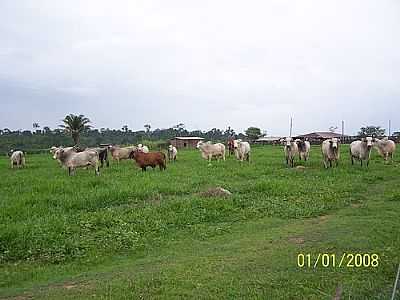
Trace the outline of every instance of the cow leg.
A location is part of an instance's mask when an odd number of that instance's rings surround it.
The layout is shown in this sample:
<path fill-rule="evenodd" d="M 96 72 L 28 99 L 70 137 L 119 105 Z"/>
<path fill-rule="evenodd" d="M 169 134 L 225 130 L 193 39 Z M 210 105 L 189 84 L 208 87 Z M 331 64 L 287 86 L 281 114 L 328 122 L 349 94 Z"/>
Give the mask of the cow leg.
<path fill-rule="evenodd" d="M 143 172 L 147 171 L 146 170 L 146 167 L 144 166 L 142 167 L 141 167 Z"/>
<path fill-rule="evenodd" d="M 68 167 L 68 175 L 71 176 L 71 167 Z"/>
<path fill-rule="evenodd" d="M 109 167 L 109 161 L 110 160 L 106 159 L 106 166 Z"/>
<path fill-rule="evenodd" d="M 332 160 L 329 160 L 329 167 L 332 168 Z"/>
<path fill-rule="evenodd" d="M 354 159 L 352 155 L 351 158 L 351 164 L 354 165 Z"/>
<path fill-rule="evenodd" d="M 361 164 L 361 168 L 363 165 L 363 161 L 364 160 L 360 159 Z"/>
<path fill-rule="evenodd" d="M 369 158 L 367 161 L 367 168 L 369 165 Z"/>

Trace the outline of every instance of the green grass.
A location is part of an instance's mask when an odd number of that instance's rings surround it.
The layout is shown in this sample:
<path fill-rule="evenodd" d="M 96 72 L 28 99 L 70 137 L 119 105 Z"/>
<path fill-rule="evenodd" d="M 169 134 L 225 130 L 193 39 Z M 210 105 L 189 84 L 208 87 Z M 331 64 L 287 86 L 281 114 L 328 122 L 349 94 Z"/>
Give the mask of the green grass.
<path fill-rule="evenodd" d="M 126 161 L 101 170 L 101 176 L 95 178 L 93 170 L 78 170 L 76 176 L 70 177 L 47 155 L 28 155 L 26 169 L 11 170 L 5 156 L 0 161 L 0 297 L 34 297 L 39 299 L 72 298 L 76 299 L 97 298 L 109 299 L 154 298 L 181 298 L 228 299 L 245 298 L 290 299 L 331 299 L 337 287 L 342 286 L 344 299 L 389 299 L 400 254 L 400 197 L 399 162 L 387 165 L 374 153 L 369 169 L 350 165 L 347 148 L 343 147 L 342 159 L 339 168 L 323 169 L 319 147 L 313 147 L 310 162 L 300 164 L 307 166 L 305 170 L 286 168 L 283 161 L 283 150 L 279 147 L 255 147 L 253 151 L 252 164 L 241 164 L 232 158 L 208 167 L 197 151 L 181 151 L 176 164 L 168 164 L 166 172 L 154 170 L 143 173 L 130 162 Z M 378 268 L 338 268 L 331 267 L 301 268 L 297 267 L 297 254 L 302 253 L 334 253 L 339 257 L 343 253 L 377 253 L 380 258 Z M 197 193 L 215 185 L 231 190 L 233 195 L 228 198 L 202 198 Z"/>

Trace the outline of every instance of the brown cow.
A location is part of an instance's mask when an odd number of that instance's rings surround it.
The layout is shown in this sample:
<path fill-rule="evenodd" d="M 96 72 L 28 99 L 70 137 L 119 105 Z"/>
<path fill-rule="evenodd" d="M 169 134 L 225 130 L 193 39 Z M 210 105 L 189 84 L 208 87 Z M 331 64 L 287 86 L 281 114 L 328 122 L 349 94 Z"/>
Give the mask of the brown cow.
<path fill-rule="evenodd" d="M 143 170 L 141 171 L 146 171 L 146 168 L 150 165 L 153 169 L 158 165 L 161 171 L 166 169 L 166 156 L 164 153 L 160 152 L 153 152 L 145 153 L 141 151 L 137 150 L 136 150 L 132 152 L 131 153 L 129 157 L 130 158 L 135 160 L 137 165 Z"/>
<path fill-rule="evenodd" d="M 227 142 L 228 149 L 229 151 L 229 155 L 233 155 L 235 153 L 234 144 L 234 140 L 233 138 L 229 138 Z"/>

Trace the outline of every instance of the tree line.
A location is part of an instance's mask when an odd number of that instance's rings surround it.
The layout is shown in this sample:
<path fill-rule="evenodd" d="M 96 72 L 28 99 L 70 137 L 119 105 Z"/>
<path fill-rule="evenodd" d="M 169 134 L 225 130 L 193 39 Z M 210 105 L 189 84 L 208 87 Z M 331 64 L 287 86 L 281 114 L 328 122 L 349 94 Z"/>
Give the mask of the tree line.
<path fill-rule="evenodd" d="M 223 130 L 216 128 L 206 131 L 197 130 L 191 131 L 187 130 L 183 123 L 164 129 L 157 128 L 152 130 L 151 125 L 146 123 L 143 130 L 133 131 L 125 124 L 121 129 L 99 128 L 101 129 L 94 128 L 90 125 L 91 121 L 83 115 L 78 115 L 70 114 L 65 117 L 58 128 L 52 129 L 46 126 L 41 128 L 38 122 L 32 124 L 33 131 L 29 130 L 22 130 L 12 131 L 6 128 L 0 130 L 0 152 L 5 153 L 12 149 L 19 149 L 31 152 L 38 152 L 49 148 L 54 145 L 59 146 L 78 145 L 81 147 L 93 147 L 102 144 L 107 144 L 128 145 L 142 143 L 150 144 L 162 147 L 166 145 L 167 141 L 175 137 L 184 136 L 198 136 L 213 141 L 225 141 L 230 138 L 239 138 L 253 141 L 267 134 L 256 127 L 250 127 L 243 133 L 238 133 L 230 127 Z M 385 130 L 377 126 L 369 126 L 360 128 L 359 136 L 384 136 Z M 395 132 L 393 136 L 400 136 L 400 132 Z"/>

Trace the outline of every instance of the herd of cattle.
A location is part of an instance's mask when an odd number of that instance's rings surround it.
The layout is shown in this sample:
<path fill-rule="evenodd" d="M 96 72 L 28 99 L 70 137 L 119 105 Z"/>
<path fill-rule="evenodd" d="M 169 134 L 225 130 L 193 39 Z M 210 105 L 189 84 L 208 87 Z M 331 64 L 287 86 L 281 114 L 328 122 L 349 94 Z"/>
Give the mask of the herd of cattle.
<path fill-rule="evenodd" d="M 169 145 L 167 156 L 163 152 L 157 151 L 150 152 L 147 146 L 140 144 L 136 146 L 122 147 L 111 145 L 106 148 L 99 147 L 80 150 L 75 147 L 51 147 L 50 151 L 54 159 L 58 161 L 61 166 L 68 169 L 68 174 L 72 176 L 77 168 L 93 166 L 95 170 L 95 174 L 99 175 L 99 168 L 105 165 L 109 166 L 109 154 L 118 164 L 120 160 L 133 159 L 144 172 L 148 166 L 154 168 L 158 166 L 161 170 L 166 170 L 166 165 L 167 157 L 170 162 L 176 161 L 178 152 L 175 146 Z M 380 139 L 369 137 L 365 137 L 350 144 L 349 151 L 352 164 L 356 160 L 360 161 L 362 166 L 364 160 L 369 165 L 370 156 L 373 146 L 385 160 L 392 159 L 396 147 L 395 143 L 387 138 Z M 284 153 L 287 165 L 293 168 L 296 157 L 300 160 L 308 161 L 311 147 L 309 141 L 288 137 L 280 141 L 284 146 Z M 325 168 L 331 167 L 334 163 L 337 167 L 340 157 L 340 140 L 336 138 L 324 140 L 321 146 L 323 161 Z M 200 141 L 197 145 L 202 157 L 207 160 L 210 165 L 212 159 L 225 160 L 226 148 L 224 144 L 218 143 L 204 142 Z M 251 148 L 249 143 L 245 141 L 230 139 L 227 144 L 229 155 L 234 155 L 241 162 L 245 161 L 250 162 L 250 158 Z M 25 155 L 23 151 L 18 150 L 9 152 L 11 168 L 25 166 Z"/>

